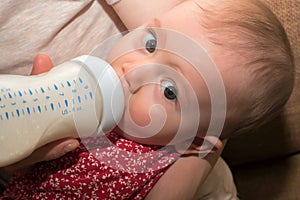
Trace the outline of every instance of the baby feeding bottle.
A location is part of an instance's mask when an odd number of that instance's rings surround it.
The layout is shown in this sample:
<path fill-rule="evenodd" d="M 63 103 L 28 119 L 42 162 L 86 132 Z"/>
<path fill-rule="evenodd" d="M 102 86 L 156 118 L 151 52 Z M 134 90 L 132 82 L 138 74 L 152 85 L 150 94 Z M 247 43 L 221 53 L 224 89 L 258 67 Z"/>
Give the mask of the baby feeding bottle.
<path fill-rule="evenodd" d="M 0 167 L 14 163 L 28 156 L 37 148 L 47 143 L 63 138 L 70 137 L 81 138 L 91 136 L 95 136 L 113 129 L 122 116 L 124 108 L 124 92 L 117 75 L 110 65 L 102 59 L 91 56 L 81 56 L 70 61 L 64 63 L 55 67 L 48 72 L 43 74 L 32 76 L 8 75 L 0 75 Z"/>

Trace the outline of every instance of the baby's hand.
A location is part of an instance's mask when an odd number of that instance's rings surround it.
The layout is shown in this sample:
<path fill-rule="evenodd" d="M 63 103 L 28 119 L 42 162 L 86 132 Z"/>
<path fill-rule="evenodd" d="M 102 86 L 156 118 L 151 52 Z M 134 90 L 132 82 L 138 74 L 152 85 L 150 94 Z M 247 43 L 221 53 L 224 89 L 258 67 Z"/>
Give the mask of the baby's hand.
<path fill-rule="evenodd" d="M 58 158 L 75 149 L 79 146 L 79 143 L 77 139 L 69 138 L 65 138 L 48 144 L 41 147 L 35 151 L 28 157 L 21 161 L 12 165 L 5 167 L 5 170 L 11 172 L 19 170 L 23 170 L 32 165 L 39 162 L 44 161 L 50 160 Z M 32 71 L 31 75 L 35 75 L 49 71 L 53 66 L 52 62 L 49 56 L 41 54 L 40 54 L 35 57 Z"/>
<path fill-rule="evenodd" d="M 177 151 L 183 155 L 181 156 L 198 156 L 202 158 L 206 156 L 206 155 L 210 153 L 214 153 L 220 150 L 223 146 L 221 141 L 217 137 L 213 136 L 197 137 L 197 135 L 194 139 L 188 140 L 184 143 L 179 144 L 175 146 Z M 187 150 L 186 147 L 189 147 Z"/>

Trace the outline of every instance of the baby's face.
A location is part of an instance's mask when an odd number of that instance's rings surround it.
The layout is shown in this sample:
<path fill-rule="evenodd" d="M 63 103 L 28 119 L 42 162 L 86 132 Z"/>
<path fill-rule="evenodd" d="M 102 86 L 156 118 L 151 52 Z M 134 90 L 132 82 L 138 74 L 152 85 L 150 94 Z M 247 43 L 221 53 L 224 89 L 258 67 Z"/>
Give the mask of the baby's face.
<path fill-rule="evenodd" d="M 129 139 L 146 144 L 166 145 L 176 136 L 176 142 L 192 138 L 197 134 L 205 132 L 211 116 L 211 91 L 207 85 L 218 84 L 222 82 L 216 68 L 207 54 L 200 45 L 207 42 L 201 35 L 201 27 L 198 22 L 198 15 L 192 10 L 199 9 L 197 5 L 189 1 L 178 6 L 161 16 L 153 20 L 136 30 L 131 31 L 119 41 L 112 49 L 108 58 L 114 68 L 121 79 L 124 89 L 126 97 L 126 111 L 116 130 L 120 134 Z M 220 99 L 225 101 L 225 97 L 221 95 Z M 201 110 L 201 122 L 199 125 L 200 119 L 200 108 Z M 206 79 L 205 76 L 211 76 Z"/>

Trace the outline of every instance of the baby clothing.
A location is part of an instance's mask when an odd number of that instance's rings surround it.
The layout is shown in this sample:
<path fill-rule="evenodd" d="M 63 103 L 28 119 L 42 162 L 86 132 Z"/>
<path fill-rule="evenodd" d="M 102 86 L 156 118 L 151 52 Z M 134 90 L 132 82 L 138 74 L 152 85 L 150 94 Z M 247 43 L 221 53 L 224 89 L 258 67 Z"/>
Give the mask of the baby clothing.
<path fill-rule="evenodd" d="M 147 146 L 122 138 L 113 132 L 105 136 L 101 136 L 96 138 L 90 138 L 82 142 L 80 147 L 74 151 L 58 159 L 38 164 L 24 174 L 14 174 L 3 195 L 2 200 L 9 199 L 44 199 L 98 199 L 102 200 L 121 199 L 144 199 L 155 184 L 179 155 L 173 147 Z"/>
<path fill-rule="evenodd" d="M 89 138 L 81 143 L 80 147 L 64 156 L 58 159 L 37 164 L 31 169 L 24 174 L 18 172 L 12 176 L 11 180 L 2 196 L 0 194 L 0 200 L 26 200 L 41 199 L 45 200 L 50 199 L 91 199 L 95 200 L 100 199 L 144 199 L 156 183 L 180 155 L 171 147 L 164 148 L 159 146 L 152 146 L 142 145 L 132 141 L 122 138 L 113 132 L 108 135 L 96 138 Z M 198 191 L 196 199 L 203 200 L 234 200 L 238 199 L 236 189 L 230 169 L 224 161 L 220 158 Z"/>

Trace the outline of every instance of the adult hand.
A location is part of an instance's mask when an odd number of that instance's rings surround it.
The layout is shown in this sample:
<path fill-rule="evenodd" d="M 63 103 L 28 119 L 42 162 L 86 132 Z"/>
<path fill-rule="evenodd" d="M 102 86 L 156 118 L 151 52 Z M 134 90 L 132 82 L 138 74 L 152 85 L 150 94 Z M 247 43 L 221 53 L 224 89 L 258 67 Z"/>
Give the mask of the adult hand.
<path fill-rule="evenodd" d="M 24 170 L 28 167 L 38 162 L 50 160 L 58 158 L 75 149 L 79 146 L 79 143 L 77 139 L 71 138 L 66 138 L 53 142 L 52 142 L 41 147 L 35 151 L 28 157 L 21 161 L 12 165 L 8 166 L 4 168 L 6 171 L 11 172 L 22 170 Z M 42 54 L 40 54 L 35 57 L 32 71 L 31 75 L 35 75 L 43 73 L 48 71 L 53 68 L 53 65 L 51 60 L 49 56 Z"/>

